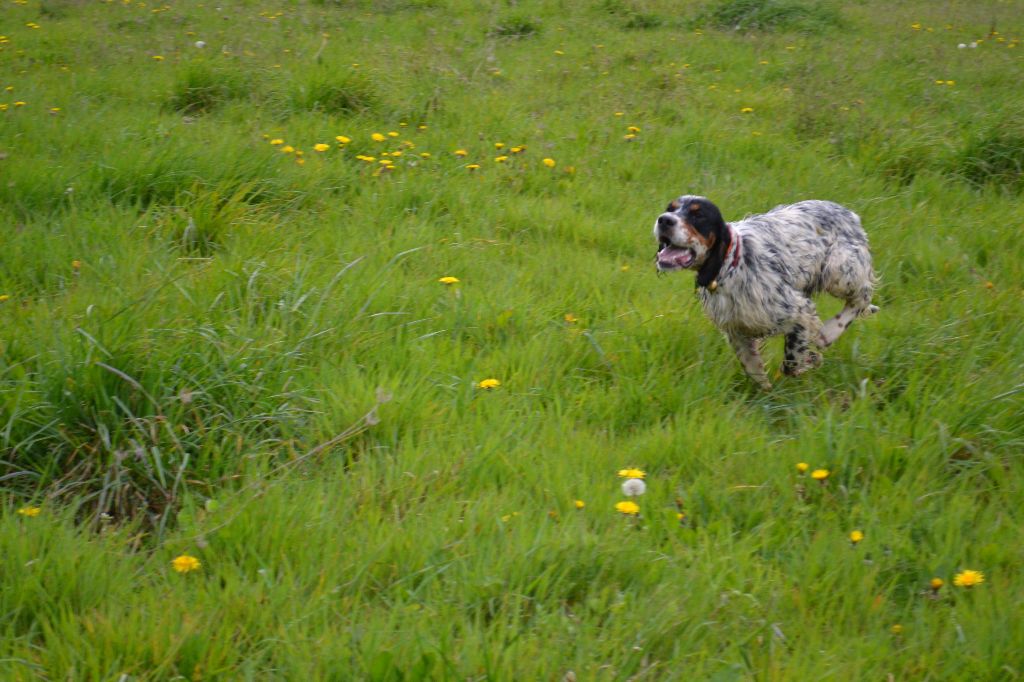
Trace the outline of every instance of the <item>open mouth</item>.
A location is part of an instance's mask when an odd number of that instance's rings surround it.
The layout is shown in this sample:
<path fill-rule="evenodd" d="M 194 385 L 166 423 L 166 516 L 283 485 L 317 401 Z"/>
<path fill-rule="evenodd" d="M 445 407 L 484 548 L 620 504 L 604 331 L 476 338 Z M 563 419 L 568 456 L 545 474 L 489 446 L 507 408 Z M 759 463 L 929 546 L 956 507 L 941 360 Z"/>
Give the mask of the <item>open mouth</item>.
<path fill-rule="evenodd" d="M 674 246 L 667 242 L 660 242 L 661 247 L 657 254 L 657 266 L 659 270 L 667 270 L 685 268 L 690 267 L 694 262 L 696 255 L 692 249 Z"/>

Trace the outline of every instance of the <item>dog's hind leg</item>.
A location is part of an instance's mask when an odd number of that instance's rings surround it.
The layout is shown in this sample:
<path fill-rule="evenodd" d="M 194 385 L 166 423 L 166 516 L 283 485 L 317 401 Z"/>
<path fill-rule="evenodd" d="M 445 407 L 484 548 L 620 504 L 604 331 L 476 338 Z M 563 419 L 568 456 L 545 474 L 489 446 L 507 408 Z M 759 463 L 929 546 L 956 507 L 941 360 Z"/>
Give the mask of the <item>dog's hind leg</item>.
<path fill-rule="evenodd" d="M 759 387 L 766 391 L 771 389 L 771 384 L 768 378 L 760 352 L 760 339 L 727 332 L 728 341 L 736 353 L 748 376 L 759 385 Z"/>
<path fill-rule="evenodd" d="M 866 285 L 855 296 L 847 299 L 845 307 L 836 315 L 823 324 L 816 340 L 817 345 L 824 348 L 834 343 L 853 321 L 859 317 L 868 316 L 878 311 L 878 307 L 871 303 L 872 286 Z"/>
<path fill-rule="evenodd" d="M 842 311 L 824 323 L 815 340 L 818 347 L 826 347 L 834 343 L 856 318 L 872 314 L 878 310 L 878 306 L 872 305 L 871 300 L 876 282 L 871 263 L 871 258 L 866 243 L 860 244 L 849 244 L 844 248 L 837 248 L 829 257 L 823 271 L 824 289 L 833 296 L 845 300 L 846 304 Z"/>
<path fill-rule="evenodd" d="M 796 376 L 821 365 L 822 356 L 811 348 L 822 329 L 822 322 L 818 317 L 813 301 L 805 299 L 801 306 L 801 312 L 785 335 L 785 350 L 782 368 L 783 373 L 789 376 Z"/>

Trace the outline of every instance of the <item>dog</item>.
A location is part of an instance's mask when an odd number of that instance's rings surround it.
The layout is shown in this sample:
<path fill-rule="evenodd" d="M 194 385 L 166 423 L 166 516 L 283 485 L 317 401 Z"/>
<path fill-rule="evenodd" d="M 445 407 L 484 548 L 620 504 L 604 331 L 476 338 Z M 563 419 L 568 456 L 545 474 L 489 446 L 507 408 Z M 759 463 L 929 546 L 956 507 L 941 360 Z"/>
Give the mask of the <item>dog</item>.
<path fill-rule="evenodd" d="M 660 245 L 655 260 L 659 273 L 687 269 L 696 270 L 697 293 L 708 317 L 725 335 L 749 377 L 766 391 L 772 388 L 760 354 L 762 340 L 775 335 L 785 335 L 784 375 L 795 376 L 821 365 L 822 357 L 816 350 L 833 344 L 854 319 L 875 313 L 879 309 L 870 302 L 877 282 L 867 239 L 858 214 L 834 202 L 814 200 L 779 206 L 764 214 L 751 216 L 727 225 L 718 207 L 703 196 L 684 195 L 671 202 L 654 224 L 654 236 Z M 812 296 L 822 290 L 846 302 L 842 311 L 824 323 L 819 318 Z"/>

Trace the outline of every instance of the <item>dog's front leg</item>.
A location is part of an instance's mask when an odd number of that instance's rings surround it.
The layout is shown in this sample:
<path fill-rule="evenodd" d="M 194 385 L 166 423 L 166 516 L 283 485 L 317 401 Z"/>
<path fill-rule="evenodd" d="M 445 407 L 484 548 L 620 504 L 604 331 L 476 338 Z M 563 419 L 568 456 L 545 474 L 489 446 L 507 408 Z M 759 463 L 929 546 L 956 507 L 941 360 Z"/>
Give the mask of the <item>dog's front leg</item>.
<path fill-rule="evenodd" d="M 771 387 L 760 352 L 760 339 L 728 332 L 727 337 L 730 344 L 736 353 L 748 376 L 764 390 L 769 391 Z"/>

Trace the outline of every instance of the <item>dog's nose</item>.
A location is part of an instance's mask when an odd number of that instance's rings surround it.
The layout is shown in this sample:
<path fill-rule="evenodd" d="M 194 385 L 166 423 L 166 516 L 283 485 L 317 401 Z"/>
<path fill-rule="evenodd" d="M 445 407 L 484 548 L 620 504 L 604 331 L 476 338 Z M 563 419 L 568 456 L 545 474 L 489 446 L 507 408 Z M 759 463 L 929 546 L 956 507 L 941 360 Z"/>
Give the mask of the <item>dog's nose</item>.
<path fill-rule="evenodd" d="M 667 231 L 676 225 L 676 218 L 671 214 L 666 213 L 658 217 L 657 222 L 657 226 L 660 231 Z"/>

